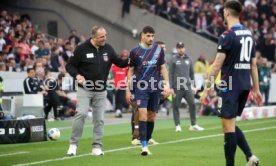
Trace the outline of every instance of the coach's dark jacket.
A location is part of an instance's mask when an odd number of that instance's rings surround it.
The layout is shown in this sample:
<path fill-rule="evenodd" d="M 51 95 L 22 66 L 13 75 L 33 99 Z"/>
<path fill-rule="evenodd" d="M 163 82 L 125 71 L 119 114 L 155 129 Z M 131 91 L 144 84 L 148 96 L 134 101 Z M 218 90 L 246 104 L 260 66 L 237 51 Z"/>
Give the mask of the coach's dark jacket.
<path fill-rule="evenodd" d="M 118 57 L 113 48 L 108 44 L 103 45 L 105 46 L 100 46 L 99 49 L 95 48 L 91 43 L 89 38 L 87 41 L 86 41 L 82 44 L 76 47 L 74 54 L 69 60 L 68 64 L 66 65 L 66 69 L 69 74 L 74 78 L 79 74 L 83 76 L 84 76 L 87 81 L 89 80 L 93 82 L 96 88 L 91 88 L 89 85 L 89 90 L 96 91 L 101 91 L 105 90 L 106 86 L 106 83 L 110 68 L 111 68 L 112 63 L 119 67 L 127 67 L 128 63 L 128 60 L 123 60 Z M 98 82 L 99 83 L 101 84 L 101 88 L 100 86 L 96 86 Z M 98 81 L 97 83 L 95 82 Z"/>

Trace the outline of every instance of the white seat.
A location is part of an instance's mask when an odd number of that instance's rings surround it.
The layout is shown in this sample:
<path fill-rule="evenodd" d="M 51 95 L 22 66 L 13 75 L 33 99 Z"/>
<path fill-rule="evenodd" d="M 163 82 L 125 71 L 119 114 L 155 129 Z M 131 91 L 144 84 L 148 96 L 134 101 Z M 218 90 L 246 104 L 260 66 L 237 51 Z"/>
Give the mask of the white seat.
<path fill-rule="evenodd" d="M 23 105 L 21 109 L 16 111 L 16 117 L 19 117 L 27 115 L 33 115 L 37 117 L 44 117 L 44 112 L 43 95 L 41 94 L 24 94 L 23 97 Z"/>
<path fill-rule="evenodd" d="M 24 94 L 23 97 L 23 107 L 43 107 L 43 95 L 41 94 Z"/>

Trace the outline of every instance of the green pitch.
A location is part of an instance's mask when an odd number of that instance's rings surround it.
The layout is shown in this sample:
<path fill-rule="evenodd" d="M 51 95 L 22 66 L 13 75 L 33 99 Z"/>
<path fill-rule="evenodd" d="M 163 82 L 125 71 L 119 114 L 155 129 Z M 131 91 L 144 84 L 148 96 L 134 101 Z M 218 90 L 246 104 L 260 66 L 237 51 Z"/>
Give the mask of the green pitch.
<path fill-rule="evenodd" d="M 58 127 L 61 131 L 61 138 L 57 141 L 51 141 L 23 144 L 10 144 L 0 145 L 0 166 L 13 165 L 29 165 L 33 164 L 38 165 L 63 165 L 82 166 L 86 165 L 93 166 L 181 166 L 221 166 L 225 165 L 223 146 L 223 139 L 222 130 L 220 126 L 220 119 L 216 117 L 200 117 L 197 122 L 207 130 L 202 132 L 188 131 L 189 118 L 182 120 L 183 127 L 183 131 L 176 134 L 172 120 L 157 120 L 153 137 L 161 144 L 149 147 L 153 155 L 144 157 L 140 155 L 140 146 L 132 146 L 130 143 L 131 139 L 129 123 L 114 124 L 105 126 L 104 139 L 103 138 L 105 156 L 96 157 L 89 154 L 91 151 L 92 136 L 91 122 L 87 122 L 77 153 L 77 157 L 67 157 L 66 154 L 69 142 L 68 142 L 71 129 L 71 121 L 53 122 L 47 123 L 47 128 Z M 245 133 L 247 139 L 253 151 L 260 159 L 262 166 L 271 166 L 276 165 L 275 156 L 276 158 L 276 118 L 246 121 L 239 121 L 238 125 Z M 245 166 L 245 158 L 240 149 L 237 147 L 236 160 L 236 166 Z"/>

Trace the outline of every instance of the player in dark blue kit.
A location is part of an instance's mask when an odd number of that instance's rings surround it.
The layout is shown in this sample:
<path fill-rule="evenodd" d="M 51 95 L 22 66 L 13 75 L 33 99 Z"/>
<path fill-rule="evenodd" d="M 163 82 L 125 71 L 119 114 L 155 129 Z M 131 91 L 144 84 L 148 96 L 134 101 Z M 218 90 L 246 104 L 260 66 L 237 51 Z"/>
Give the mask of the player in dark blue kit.
<path fill-rule="evenodd" d="M 142 150 L 141 155 L 147 155 L 151 154 L 148 148 L 148 142 L 151 137 L 153 131 L 155 118 L 158 107 L 162 84 L 164 86 L 163 91 L 163 96 L 168 96 L 170 93 L 170 88 L 168 78 L 168 72 L 165 65 L 164 54 L 163 49 L 158 45 L 153 43 L 155 33 L 153 27 L 147 26 L 143 28 L 141 36 L 141 43 L 136 47 L 131 50 L 130 55 L 128 77 L 128 86 L 126 92 L 126 99 L 129 104 L 135 96 L 135 98 L 139 113 L 139 133 L 141 141 L 142 146 Z M 134 97 L 131 93 L 130 90 L 134 90 Z M 163 80 L 164 81 L 160 82 L 162 74 Z"/>
<path fill-rule="evenodd" d="M 220 87 L 222 100 L 221 116 L 223 131 L 224 129 L 224 147 L 226 162 L 226 166 L 234 166 L 235 160 L 235 154 L 237 145 L 239 146 L 246 156 L 247 163 L 246 166 L 259 166 L 259 159 L 254 155 L 252 153 L 243 133 L 236 125 L 236 116 L 240 116 L 244 107 L 251 87 L 250 78 L 250 73 L 251 73 L 253 84 L 253 94 L 254 100 L 257 105 L 260 105 L 262 101 L 262 97 L 259 90 L 257 66 L 256 63 L 254 43 L 251 32 L 241 25 L 239 19 L 240 14 L 242 11 L 242 6 L 240 2 L 235 0 L 225 1 L 224 8 L 224 15 L 225 23 L 229 28 L 220 36 L 215 61 L 211 71 L 205 83 L 206 88 L 200 101 L 204 103 L 208 93 L 208 89 L 213 87 L 214 82 L 210 80 L 214 80 L 221 69 L 221 81 L 227 82 L 227 86 Z"/>

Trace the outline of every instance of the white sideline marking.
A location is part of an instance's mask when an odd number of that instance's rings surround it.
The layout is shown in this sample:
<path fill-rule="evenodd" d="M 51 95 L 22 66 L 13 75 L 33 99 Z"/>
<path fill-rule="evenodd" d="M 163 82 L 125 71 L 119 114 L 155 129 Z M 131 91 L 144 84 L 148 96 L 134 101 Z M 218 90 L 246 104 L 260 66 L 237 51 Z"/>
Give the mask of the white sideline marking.
<path fill-rule="evenodd" d="M 25 163 L 13 165 L 14 166 L 24 166 L 40 164 L 45 163 L 56 161 L 59 161 L 71 159 L 78 158 L 91 155 L 91 153 L 87 153 L 85 154 L 79 155 L 72 157 L 65 157 L 53 159 L 44 160 L 35 162 Z M 210 135 L 202 136 L 198 137 L 194 137 L 185 139 L 181 139 L 177 140 L 164 142 L 157 145 L 153 145 L 156 146 L 160 145 L 171 144 L 176 143 L 189 141 L 196 140 L 204 139 L 209 138 L 222 136 L 225 134 L 214 134 Z M 121 148 L 108 150 L 104 151 L 104 153 L 108 153 L 121 151 L 138 148 L 142 147 L 140 146 L 128 146 L 130 147 L 125 147 Z M 276 126 L 272 126 L 272 127 L 263 128 L 259 128 L 250 130 L 246 130 L 242 131 L 245 133 L 249 133 L 252 132 L 268 130 L 272 129 L 276 129 Z"/>
<path fill-rule="evenodd" d="M 276 120 L 274 119 L 272 120 L 270 120 L 258 122 L 254 122 L 243 124 L 236 123 L 236 124 L 238 127 L 245 126 L 250 126 L 260 124 L 264 124 L 274 122 L 276 122 Z M 206 131 L 209 130 L 222 129 L 222 126 L 218 126 L 220 127 L 214 127 L 205 129 Z"/>
<path fill-rule="evenodd" d="M 13 156 L 14 155 L 23 154 L 30 153 L 26 151 L 21 151 L 19 152 L 12 153 L 4 154 L 0 154 L 0 157 Z"/>

